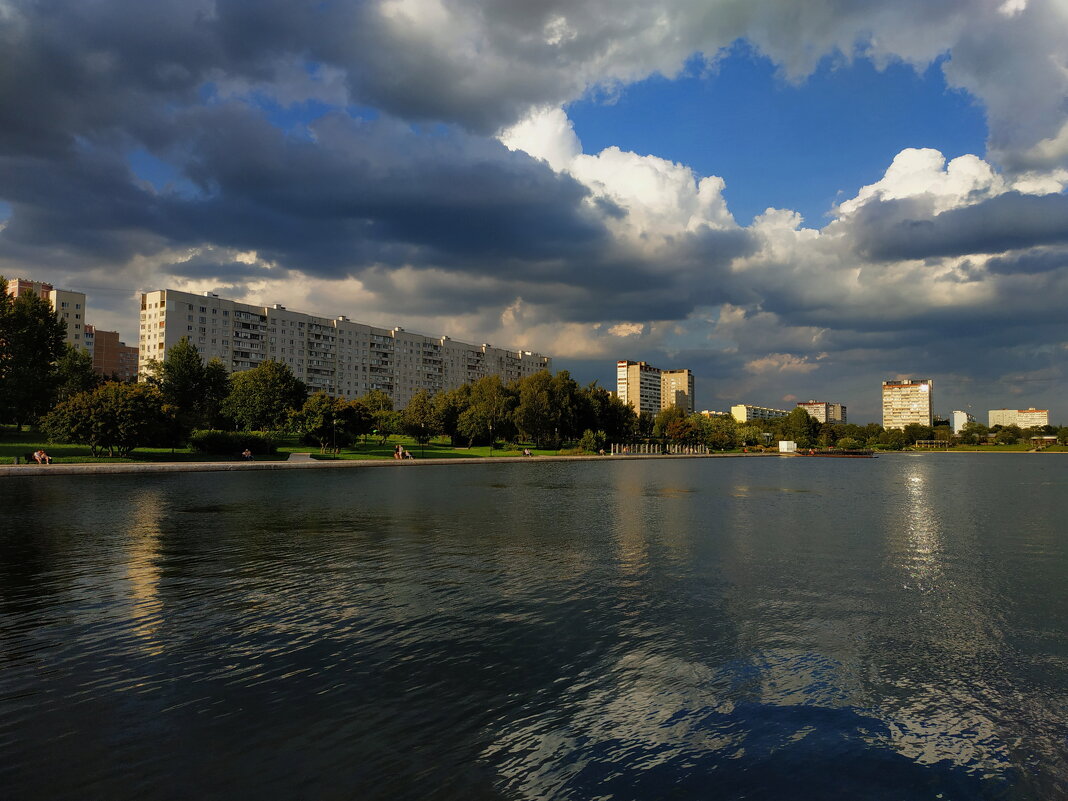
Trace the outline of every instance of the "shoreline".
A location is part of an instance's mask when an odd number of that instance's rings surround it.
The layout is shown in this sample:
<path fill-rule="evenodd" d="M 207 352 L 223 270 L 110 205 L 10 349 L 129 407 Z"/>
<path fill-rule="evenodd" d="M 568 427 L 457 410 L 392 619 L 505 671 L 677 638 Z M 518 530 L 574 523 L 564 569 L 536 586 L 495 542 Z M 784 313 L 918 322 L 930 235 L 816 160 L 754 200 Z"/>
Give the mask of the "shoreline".
<path fill-rule="evenodd" d="M 747 453 L 729 452 L 709 454 L 659 454 L 569 455 L 543 456 L 431 458 L 409 460 L 367 459 L 317 460 L 309 453 L 294 453 L 287 459 L 278 461 L 182 462 L 67 463 L 47 465 L 0 465 L 0 478 L 54 475 L 103 475 L 249 471 L 311 469 L 396 468 L 419 466 L 470 465 L 581 461 L 610 461 L 638 460 L 750 458 L 798 458 L 796 453 Z M 956 451 L 961 454 L 1032 455 L 1043 451 Z M 953 451 L 906 451 L 881 453 L 877 455 L 923 455 L 953 453 Z M 1056 451 L 1051 453 L 1067 455 L 1063 452 Z"/>
<path fill-rule="evenodd" d="M 151 473 L 218 472 L 309 469 L 396 468 L 424 466 L 530 463 L 544 462 L 718 458 L 757 458 L 780 457 L 779 453 L 722 453 L 716 454 L 609 455 L 523 456 L 511 457 L 431 458 L 407 460 L 372 459 L 319 460 L 311 458 L 311 454 L 292 454 L 288 460 L 253 462 L 178 462 L 68 463 L 47 465 L 0 465 L 0 477 L 58 475 L 98 475 Z"/>

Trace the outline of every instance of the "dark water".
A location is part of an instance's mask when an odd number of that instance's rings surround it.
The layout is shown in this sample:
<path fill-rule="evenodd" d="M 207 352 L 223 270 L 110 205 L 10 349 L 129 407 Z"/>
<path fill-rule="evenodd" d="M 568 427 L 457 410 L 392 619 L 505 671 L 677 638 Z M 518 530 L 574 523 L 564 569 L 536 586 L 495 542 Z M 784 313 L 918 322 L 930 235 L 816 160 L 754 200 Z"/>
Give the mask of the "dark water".
<path fill-rule="evenodd" d="M 1068 791 L 1068 456 L 922 455 L 864 460 L 750 459 L 518 464 L 464 467 L 3 480 L 0 486 L 0 796 L 6 799 L 263 798 L 292 799 L 1063 799 Z"/>

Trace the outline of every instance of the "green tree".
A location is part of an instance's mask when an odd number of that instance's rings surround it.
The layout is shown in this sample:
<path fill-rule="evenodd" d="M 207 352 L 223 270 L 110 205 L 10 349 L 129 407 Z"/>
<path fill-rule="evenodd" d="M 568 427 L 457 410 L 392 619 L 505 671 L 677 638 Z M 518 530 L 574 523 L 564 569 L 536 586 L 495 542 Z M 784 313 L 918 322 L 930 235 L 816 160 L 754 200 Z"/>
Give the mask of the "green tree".
<path fill-rule="evenodd" d="M 730 450 L 737 447 L 737 431 L 738 425 L 734 418 L 730 416 L 705 418 L 703 438 L 704 443 L 711 448 L 722 450 Z"/>
<path fill-rule="evenodd" d="M 12 299 L 7 293 L 7 282 L 0 276 L 0 383 L 0 415 L 14 422 L 19 431 L 24 424 L 35 420 L 52 406 L 56 384 L 55 365 L 64 353 L 66 323 L 58 318 L 49 302 L 31 293 Z"/>
<path fill-rule="evenodd" d="M 589 416 L 584 425 L 584 430 L 604 431 L 607 441 L 618 442 L 628 442 L 635 434 L 637 423 L 637 416 L 631 406 L 609 391 L 601 387 L 594 381 L 580 392 L 584 397 L 583 405 Z"/>
<path fill-rule="evenodd" d="M 518 400 L 514 415 L 515 423 L 522 436 L 540 446 L 559 446 L 557 434 L 559 414 L 554 401 L 554 391 L 552 378 L 548 371 L 543 370 L 521 380 L 518 384 Z"/>
<path fill-rule="evenodd" d="M 393 411 L 393 402 L 391 396 L 380 390 L 370 390 L 359 399 L 372 414 L 383 411 Z"/>
<path fill-rule="evenodd" d="M 89 445 L 92 455 L 127 456 L 137 447 L 156 441 L 170 424 L 164 409 L 164 400 L 158 388 L 145 384 L 129 384 L 109 382 L 91 391 L 78 394 L 56 406 L 42 421 L 42 429 L 51 442 L 66 442 Z"/>
<path fill-rule="evenodd" d="M 987 426 L 981 423 L 975 421 L 971 421 L 964 424 L 959 437 L 961 442 L 965 444 L 973 445 L 985 443 L 989 430 Z"/>
<path fill-rule="evenodd" d="M 599 453 L 605 446 L 607 437 L 604 431 L 595 431 L 588 429 L 583 432 L 579 442 L 579 447 L 583 450 L 590 453 Z"/>
<path fill-rule="evenodd" d="M 763 444 L 764 441 L 762 428 L 755 425 L 741 425 L 737 427 L 737 444 L 744 446 L 749 446 Z"/>
<path fill-rule="evenodd" d="M 101 378 L 93 371 L 92 356 L 85 350 L 74 347 L 65 342 L 64 351 L 56 363 L 55 374 L 56 382 L 55 386 L 56 392 L 55 396 L 57 401 L 62 402 L 82 392 L 91 391 L 102 383 Z"/>
<path fill-rule="evenodd" d="M 906 442 L 906 448 L 914 445 L 917 441 L 926 440 L 932 440 L 934 437 L 934 431 L 932 427 L 917 423 L 910 423 L 904 427 L 903 432 Z"/>
<path fill-rule="evenodd" d="M 166 403 L 174 408 L 177 424 L 175 433 L 179 441 L 185 439 L 193 428 L 214 428 L 221 424 L 221 409 L 230 390 L 230 379 L 228 371 L 221 361 L 216 358 L 205 364 L 199 351 L 186 336 L 168 350 L 163 361 L 151 361 L 148 368 L 149 382 L 159 387 Z"/>
<path fill-rule="evenodd" d="M 654 420 L 653 431 L 653 435 L 659 437 L 670 437 L 668 430 L 673 423 L 685 420 L 687 416 L 686 411 L 675 404 L 660 411 L 656 416 Z"/>
<path fill-rule="evenodd" d="M 223 406 L 231 388 L 229 371 L 220 359 L 216 357 L 210 360 L 204 367 L 202 383 L 202 395 L 200 401 L 201 421 L 204 426 L 211 429 L 220 428 L 223 424 L 224 417 L 222 413 Z"/>
<path fill-rule="evenodd" d="M 887 450 L 900 450 L 912 444 L 914 440 L 910 441 L 902 429 L 886 429 L 877 438 L 878 444 Z"/>
<path fill-rule="evenodd" d="M 334 398 L 321 391 L 307 398 L 300 410 L 294 413 L 293 418 L 295 425 L 304 436 L 320 446 L 320 453 L 329 449 L 333 451 L 350 443 L 353 435 L 350 424 L 354 406 L 341 399 Z"/>
<path fill-rule="evenodd" d="M 458 432 L 472 443 L 478 442 L 492 445 L 500 438 L 510 437 L 515 431 L 512 414 L 515 404 L 514 398 L 503 385 L 498 375 L 484 376 L 471 386 L 470 406 L 458 418 Z"/>
<path fill-rule="evenodd" d="M 283 362 L 269 360 L 252 369 L 233 374 L 230 379 L 231 389 L 220 410 L 243 430 L 284 430 L 291 419 L 292 412 L 303 407 L 307 394 L 305 384 L 296 378 Z"/>
<path fill-rule="evenodd" d="M 433 402 L 429 393 L 425 391 L 421 391 L 412 397 L 401 415 L 401 426 L 404 432 L 415 439 L 418 444 L 425 445 L 438 433 L 438 422 Z"/>
<path fill-rule="evenodd" d="M 687 445 L 696 445 L 703 441 L 705 432 L 702 418 L 699 414 L 673 420 L 666 426 L 665 435 L 671 442 Z"/>
<path fill-rule="evenodd" d="M 795 407 L 785 418 L 783 426 L 783 432 L 788 440 L 796 441 L 798 448 L 811 448 L 815 446 L 822 424 L 803 407 Z"/>
<path fill-rule="evenodd" d="M 364 403 L 359 399 L 355 399 L 348 404 L 342 415 L 347 429 L 354 442 L 357 437 L 364 437 L 374 429 L 374 416 Z"/>
<path fill-rule="evenodd" d="M 1003 426 L 995 435 L 995 441 L 999 444 L 1011 445 L 1016 443 L 1021 439 L 1022 433 L 1020 428 L 1017 425 Z"/>
<path fill-rule="evenodd" d="M 459 432 L 459 419 L 470 405 L 471 389 L 471 384 L 464 384 L 456 389 L 437 393 L 433 399 L 434 410 L 440 432 L 449 437 L 453 445 L 457 445 L 462 438 Z"/>

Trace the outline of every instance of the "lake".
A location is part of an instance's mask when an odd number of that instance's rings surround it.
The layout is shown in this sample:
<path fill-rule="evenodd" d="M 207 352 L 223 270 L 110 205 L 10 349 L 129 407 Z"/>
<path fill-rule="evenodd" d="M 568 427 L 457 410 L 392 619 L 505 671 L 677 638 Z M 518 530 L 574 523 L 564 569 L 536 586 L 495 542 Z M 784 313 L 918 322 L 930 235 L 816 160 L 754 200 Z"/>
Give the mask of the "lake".
<path fill-rule="evenodd" d="M 1068 799 L 1068 459 L 1054 455 L 892 454 L 873 460 L 759 458 L 642 460 L 232 473 L 13 478 L 0 482 L 0 794 L 6 799 Z"/>

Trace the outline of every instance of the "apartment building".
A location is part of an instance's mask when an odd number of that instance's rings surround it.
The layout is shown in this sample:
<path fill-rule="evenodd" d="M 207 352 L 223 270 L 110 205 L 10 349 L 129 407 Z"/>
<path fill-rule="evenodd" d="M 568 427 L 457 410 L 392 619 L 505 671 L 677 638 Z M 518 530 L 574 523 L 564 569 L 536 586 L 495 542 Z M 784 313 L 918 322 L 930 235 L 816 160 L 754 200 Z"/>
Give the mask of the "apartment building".
<path fill-rule="evenodd" d="M 60 319 L 66 323 L 66 342 L 80 349 L 86 349 L 84 333 L 86 304 L 86 297 L 84 293 L 54 288 L 52 284 L 19 278 L 9 280 L 7 290 L 9 295 L 16 297 L 26 294 L 34 294 L 49 302 Z"/>
<path fill-rule="evenodd" d="M 933 420 L 933 381 L 929 379 L 902 379 L 882 381 L 882 424 L 885 429 L 901 429 L 910 424 L 919 424 L 931 427 Z"/>
<path fill-rule="evenodd" d="M 92 358 L 94 372 L 107 378 L 115 377 L 122 381 L 130 381 L 136 379 L 138 372 L 139 349 L 121 342 L 119 332 L 99 330 L 89 323 L 84 326 L 84 338 L 85 346 Z"/>
<path fill-rule="evenodd" d="M 638 413 L 647 412 L 654 415 L 672 406 L 679 406 L 688 414 L 694 413 L 694 374 L 688 369 L 662 370 L 643 361 L 618 360 L 617 365 L 617 395 L 623 402 L 632 406 Z"/>
<path fill-rule="evenodd" d="M 436 392 L 453 389 L 486 376 L 498 374 L 505 383 L 551 368 L 551 357 L 527 351 L 511 350 L 406 332 L 403 328 L 381 328 L 352 321 L 347 316 L 323 317 L 287 310 L 283 305 L 257 306 L 225 299 L 209 292 L 202 295 L 167 289 L 142 294 L 140 315 L 139 370 L 143 375 L 150 360 L 163 360 L 166 350 L 187 336 L 206 360 L 218 357 L 231 372 L 245 371 L 271 359 L 285 363 L 313 392 L 322 391 L 337 397 L 355 398 L 375 389 L 390 395 L 396 408 L 402 408 L 420 391 Z"/>
<path fill-rule="evenodd" d="M 731 406 L 731 414 L 737 423 L 744 423 L 756 420 L 761 420 L 779 418 L 788 416 L 789 412 L 786 410 L 777 409 L 746 404 L 739 404 Z"/>
<path fill-rule="evenodd" d="M 847 408 L 844 404 L 811 400 L 806 402 L 798 402 L 797 407 L 804 408 L 813 418 L 822 423 L 847 423 Z"/>
<path fill-rule="evenodd" d="M 950 421 L 954 435 L 959 435 L 967 423 L 975 422 L 974 416 L 962 410 L 954 410 L 951 414 Z"/>
<path fill-rule="evenodd" d="M 1022 410 L 1008 409 L 988 410 L 988 425 L 992 427 L 998 425 L 1005 427 L 1014 425 L 1023 428 L 1049 425 L 1049 410 L 1032 408 Z"/>

